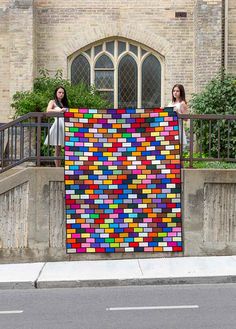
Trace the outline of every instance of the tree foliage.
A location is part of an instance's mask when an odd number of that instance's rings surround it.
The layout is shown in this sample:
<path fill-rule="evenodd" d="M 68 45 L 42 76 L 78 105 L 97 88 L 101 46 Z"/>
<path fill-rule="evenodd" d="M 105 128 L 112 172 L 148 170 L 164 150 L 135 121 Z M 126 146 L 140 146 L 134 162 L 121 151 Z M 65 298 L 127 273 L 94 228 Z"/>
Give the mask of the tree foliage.
<path fill-rule="evenodd" d="M 62 78 L 62 73 L 59 69 L 56 73 L 54 77 L 50 77 L 48 70 L 41 70 L 39 76 L 35 79 L 32 91 L 26 91 L 16 92 L 13 96 L 13 101 L 11 105 L 15 110 L 15 117 L 18 117 L 30 112 L 36 112 L 34 111 L 42 112 L 46 110 L 49 100 L 53 99 L 54 91 L 59 86 L 63 86 L 66 90 L 70 108 L 102 108 L 110 106 L 107 100 L 104 99 L 94 87 L 88 87 L 83 84 L 73 85 L 67 80 Z"/>
<path fill-rule="evenodd" d="M 208 83 L 202 92 L 194 94 L 190 102 L 190 106 L 195 114 L 218 114 L 223 115 L 232 114 L 236 114 L 236 76 L 220 72 L 217 76 Z M 195 121 L 194 131 L 195 130 L 198 146 L 207 156 L 220 157 L 227 157 L 236 158 L 236 121 L 218 120 L 211 120 L 211 124 L 208 120 L 200 121 Z"/>

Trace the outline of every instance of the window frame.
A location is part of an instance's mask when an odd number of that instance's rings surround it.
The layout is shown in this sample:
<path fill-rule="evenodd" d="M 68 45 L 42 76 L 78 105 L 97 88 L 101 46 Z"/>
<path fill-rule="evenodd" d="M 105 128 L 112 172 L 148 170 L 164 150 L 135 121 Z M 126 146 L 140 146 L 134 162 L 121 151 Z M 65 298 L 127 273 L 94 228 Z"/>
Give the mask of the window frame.
<path fill-rule="evenodd" d="M 114 93 L 114 84 L 115 80 L 114 73 L 115 69 L 114 65 L 114 61 L 112 57 L 111 58 L 111 54 L 106 51 L 101 51 L 103 52 L 98 53 L 94 58 L 91 68 L 90 75 L 90 79 L 91 77 L 91 72 L 93 69 L 94 79 L 93 81 L 91 80 L 91 85 L 95 85 L 96 73 L 96 71 L 112 71 L 113 73 L 113 77 L 114 81 L 113 84 L 113 88 L 108 89 L 102 88 L 96 89 L 102 92 L 108 92 L 113 91 L 113 95 Z M 95 67 L 98 60 L 102 55 L 106 55 L 112 62 L 113 66 L 113 68 L 97 68 Z"/>
<path fill-rule="evenodd" d="M 131 56 L 134 60 L 136 63 L 137 67 L 137 107 L 139 108 L 142 106 L 138 106 L 139 105 L 138 100 L 139 91 L 138 86 L 139 81 L 138 70 L 138 64 L 134 56 L 131 55 L 135 55 L 134 54 L 126 51 L 127 52 L 122 53 L 118 58 L 117 65 L 117 95 L 116 100 L 117 98 L 117 108 L 119 104 L 118 95 L 119 97 L 119 79 L 118 81 L 119 73 L 119 67 L 120 63 L 125 56 Z"/>
<path fill-rule="evenodd" d="M 129 55 L 133 57 L 137 64 L 137 107 L 142 109 L 142 65 L 145 59 L 150 55 L 155 56 L 160 63 L 161 69 L 161 107 L 165 106 L 164 105 L 164 101 L 165 79 L 164 80 L 165 72 L 165 65 L 164 57 L 156 51 L 144 45 L 132 40 L 123 38 L 109 38 L 107 39 L 99 40 L 87 46 L 82 48 L 71 55 L 68 59 L 68 77 L 71 82 L 71 68 L 73 60 L 80 54 L 85 56 L 88 61 L 90 65 L 90 84 L 93 85 L 95 84 L 95 65 L 98 58 L 104 54 L 108 56 L 111 60 L 113 64 L 114 78 L 114 108 L 118 108 L 118 70 L 119 64 L 121 60 L 125 55 Z M 114 43 L 114 56 L 106 50 L 106 43 L 113 41 Z M 118 42 L 120 41 L 126 43 L 126 50 L 119 55 L 118 54 Z M 94 50 L 97 45 L 102 45 L 102 51 L 95 55 Z M 133 45 L 136 46 L 138 51 L 137 55 L 133 53 L 130 49 L 129 45 Z M 86 53 L 90 48 L 90 56 Z M 142 49 L 146 52 L 142 56 Z"/>

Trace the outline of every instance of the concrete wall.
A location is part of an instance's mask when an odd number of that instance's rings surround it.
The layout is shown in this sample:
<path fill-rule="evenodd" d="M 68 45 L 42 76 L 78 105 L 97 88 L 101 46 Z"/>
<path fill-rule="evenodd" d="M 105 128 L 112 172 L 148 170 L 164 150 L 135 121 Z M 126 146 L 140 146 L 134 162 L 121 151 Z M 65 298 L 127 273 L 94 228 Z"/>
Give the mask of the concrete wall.
<path fill-rule="evenodd" d="M 184 170 L 183 174 L 184 186 L 184 203 L 183 201 L 184 217 L 183 221 L 184 229 L 184 253 L 186 256 L 201 255 L 229 255 L 236 254 L 236 170 Z"/>
<path fill-rule="evenodd" d="M 65 250 L 65 226 L 64 203 L 64 182 L 63 169 L 49 168 L 33 168 L 15 169 L 0 175 L 0 262 L 13 262 L 67 260 L 124 258 L 190 256 L 217 255 L 231 255 L 236 254 L 236 170 L 183 170 L 183 219 L 184 253 L 143 253 L 121 254 L 88 254 L 66 255 Z"/>

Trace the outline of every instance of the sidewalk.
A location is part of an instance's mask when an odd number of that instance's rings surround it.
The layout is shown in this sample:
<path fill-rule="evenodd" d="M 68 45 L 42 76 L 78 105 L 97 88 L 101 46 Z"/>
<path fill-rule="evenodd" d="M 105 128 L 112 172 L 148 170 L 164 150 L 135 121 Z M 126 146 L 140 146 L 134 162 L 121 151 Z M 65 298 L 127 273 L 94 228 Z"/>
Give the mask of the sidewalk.
<path fill-rule="evenodd" d="M 214 256 L 209 257 L 188 257 L 144 259 L 116 260 L 82 261 L 35 263 L 11 264 L 4 264 L 0 265 L 0 289 L 23 288 L 21 289 L 34 288 L 78 287 L 86 286 L 91 287 L 107 286 L 130 285 L 161 284 L 177 284 L 200 283 L 223 283 L 236 282 L 236 256 Z"/>

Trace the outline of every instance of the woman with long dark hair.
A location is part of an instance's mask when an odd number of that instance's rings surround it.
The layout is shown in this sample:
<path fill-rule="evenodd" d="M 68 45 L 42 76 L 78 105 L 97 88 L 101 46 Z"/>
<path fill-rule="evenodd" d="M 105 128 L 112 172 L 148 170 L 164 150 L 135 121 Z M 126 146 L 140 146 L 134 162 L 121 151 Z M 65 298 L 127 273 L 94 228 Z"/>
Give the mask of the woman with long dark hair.
<path fill-rule="evenodd" d="M 188 113 L 188 109 L 187 102 L 185 96 L 185 90 L 183 85 L 181 84 L 175 84 L 172 89 L 172 101 L 167 105 L 174 108 L 174 112 L 175 111 L 180 114 L 186 114 Z M 180 135 L 180 141 L 182 145 L 183 143 L 183 147 L 187 145 L 187 142 L 186 135 L 184 127 L 182 128 L 182 123 L 181 120 L 179 125 Z M 183 133 L 181 134 L 181 130 L 183 129 Z M 181 136 L 182 135 L 183 138 L 183 142 L 181 139 L 182 139 Z"/>
<path fill-rule="evenodd" d="M 60 117 L 61 118 L 56 118 L 56 119 L 51 127 L 48 135 L 45 140 L 44 144 L 49 144 L 55 146 L 55 156 L 60 156 L 61 152 L 61 147 L 64 146 L 64 118 Z M 68 106 L 68 101 L 66 93 L 66 91 L 63 86 L 58 86 L 60 87 L 57 87 L 54 93 L 54 99 L 49 101 L 46 112 L 50 113 L 63 113 L 67 110 Z M 56 167 L 62 166 L 61 165 L 61 160 L 55 160 L 55 163 Z"/>

